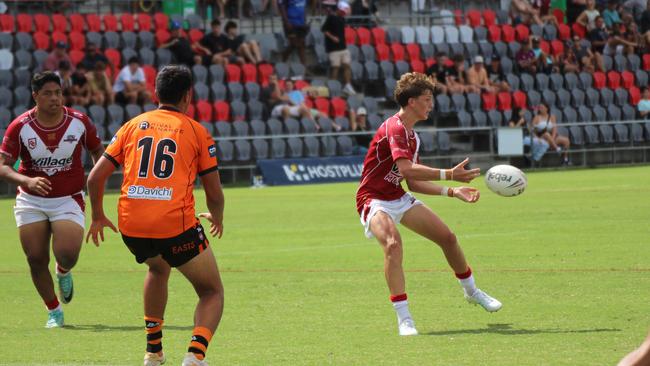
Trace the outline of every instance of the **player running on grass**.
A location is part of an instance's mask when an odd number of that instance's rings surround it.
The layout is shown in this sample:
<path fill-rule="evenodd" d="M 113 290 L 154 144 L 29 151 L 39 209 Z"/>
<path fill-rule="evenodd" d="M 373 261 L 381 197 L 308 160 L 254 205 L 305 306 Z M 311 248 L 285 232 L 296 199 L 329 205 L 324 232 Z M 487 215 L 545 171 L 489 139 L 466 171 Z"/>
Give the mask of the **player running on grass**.
<path fill-rule="evenodd" d="M 395 91 L 395 99 L 401 107 L 399 112 L 385 121 L 378 129 L 372 141 L 364 162 L 360 186 L 357 192 L 357 207 L 367 238 L 376 237 L 384 251 L 384 270 L 392 304 L 397 314 L 399 335 L 418 335 L 408 307 L 402 263 L 402 240 L 395 224 L 400 223 L 416 233 L 434 242 L 440 246 L 450 266 L 459 280 L 467 300 L 471 303 L 481 305 L 486 311 L 493 312 L 499 310 L 502 304 L 476 287 L 471 270 L 454 234 L 434 212 L 401 187 L 401 181 L 405 180 L 410 191 L 425 194 L 455 197 L 465 202 L 474 203 L 479 199 L 479 191 L 471 187 L 450 188 L 430 183 L 436 180 L 453 180 L 461 182 L 469 182 L 481 174 L 479 169 L 465 170 L 468 159 L 451 169 L 435 169 L 419 164 L 418 151 L 420 143 L 418 136 L 412 128 L 419 121 L 426 120 L 432 108 L 434 86 L 425 75 L 418 73 L 406 73 L 399 79 Z"/>
<path fill-rule="evenodd" d="M 99 159 L 104 150 L 95 127 L 86 115 L 64 106 L 60 77 L 51 72 L 44 72 L 34 75 L 31 82 L 32 94 L 37 106 L 16 118 L 8 127 L 0 149 L 0 178 L 18 185 L 18 190 L 14 212 L 21 243 L 29 264 L 32 280 L 48 311 L 47 328 L 62 327 L 64 323 L 63 310 L 58 300 L 66 304 L 73 298 L 73 284 L 71 270 L 77 262 L 82 243 L 85 225 L 83 188 L 84 184 L 84 171 L 81 155 L 83 149 L 88 149 L 94 162 Z M 50 259 L 50 239 L 56 263 L 56 272 L 59 288 L 59 299 L 55 293 L 53 281 L 48 267 Z M 21 162 L 17 172 L 11 167 L 19 157 Z"/>
<path fill-rule="evenodd" d="M 193 188 L 196 176 L 200 176 L 206 195 L 207 206 L 210 213 L 199 214 L 211 222 L 210 233 L 221 238 L 224 201 L 217 164 L 215 143 L 204 127 L 184 114 L 192 99 L 192 73 L 187 67 L 172 65 L 162 69 L 157 76 L 155 90 L 160 103 L 158 110 L 144 113 L 128 122 L 119 129 L 105 153 L 91 172 L 88 179 L 88 187 L 92 208 L 92 223 L 86 239 L 90 237 L 97 246 L 99 237 L 104 241 L 103 228 L 108 226 L 115 231 L 115 227 L 104 214 L 103 205 L 104 183 L 117 167 L 123 166 L 123 181 L 118 206 L 118 226 L 124 242 L 139 263 L 145 263 L 149 266 L 144 285 L 144 316 L 147 342 L 144 366 L 158 366 L 165 362 L 162 346 L 163 319 L 168 295 L 168 283 L 171 267 L 175 267 L 190 281 L 199 297 L 195 312 L 192 338 L 182 364 L 184 366 L 206 366 L 204 359 L 208 345 L 220 321 L 223 309 L 223 289 L 216 261 L 203 229 L 195 215 Z"/>

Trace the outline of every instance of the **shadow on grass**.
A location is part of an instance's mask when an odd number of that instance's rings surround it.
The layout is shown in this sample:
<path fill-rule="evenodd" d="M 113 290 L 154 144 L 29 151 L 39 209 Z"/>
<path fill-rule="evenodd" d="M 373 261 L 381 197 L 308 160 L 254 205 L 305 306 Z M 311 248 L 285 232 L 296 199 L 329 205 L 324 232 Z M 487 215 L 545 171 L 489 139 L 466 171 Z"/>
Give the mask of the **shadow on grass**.
<path fill-rule="evenodd" d="M 63 327 L 67 330 L 76 330 L 96 332 L 102 332 L 125 331 L 137 331 L 144 332 L 144 326 L 113 325 L 95 324 L 77 324 L 75 325 L 66 325 Z M 193 326 L 182 326 L 164 325 L 164 330 L 183 330 L 181 331 L 193 330 Z"/>
<path fill-rule="evenodd" d="M 537 329 L 523 329 L 513 328 L 511 324 L 488 324 L 486 328 L 470 329 L 462 329 L 426 332 L 420 334 L 435 336 L 455 335 L 466 334 L 488 334 L 511 335 L 523 335 L 546 334 L 570 334 L 589 333 L 612 332 L 620 332 L 622 329 L 608 328 L 580 329 L 563 329 L 559 328 L 547 329 L 543 328 Z"/>

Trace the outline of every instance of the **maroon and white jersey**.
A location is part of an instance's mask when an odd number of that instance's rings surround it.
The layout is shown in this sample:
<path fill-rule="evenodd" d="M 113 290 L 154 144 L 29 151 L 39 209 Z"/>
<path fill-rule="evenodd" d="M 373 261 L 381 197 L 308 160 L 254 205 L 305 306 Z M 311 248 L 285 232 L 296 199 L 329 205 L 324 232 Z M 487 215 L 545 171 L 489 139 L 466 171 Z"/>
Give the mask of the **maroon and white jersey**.
<path fill-rule="evenodd" d="M 420 143 L 418 136 L 414 131 L 408 131 L 401 121 L 398 113 L 389 118 L 379 127 L 370 144 L 369 150 L 365 158 L 363 168 L 360 185 L 357 191 L 357 210 L 361 215 L 364 205 L 372 199 L 376 199 L 388 201 L 398 199 L 406 193 L 401 184 L 403 177 L 394 162 L 401 158 L 409 159 L 414 162 L 418 162 L 418 151 Z"/>
<path fill-rule="evenodd" d="M 95 127 L 87 116 L 71 108 L 63 107 L 64 111 L 62 122 L 53 127 L 46 128 L 39 123 L 36 118 L 36 107 L 17 117 L 8 127 L 0 148 L 0 152 L 8 162 L 12 163 L 20 157 L 21 161 L 18 172 L 29 177 L 45 177 L 52 183 L 52 191 L 45 197 L 49 198 L 67 196 L 83 191 L 84 182 L 84 171 L 81 156 L 82 148 L 92 151 L 98 148 L 101 144 Z M 33 195 L 40 195 L 21 186 L 21 190 Z"/>

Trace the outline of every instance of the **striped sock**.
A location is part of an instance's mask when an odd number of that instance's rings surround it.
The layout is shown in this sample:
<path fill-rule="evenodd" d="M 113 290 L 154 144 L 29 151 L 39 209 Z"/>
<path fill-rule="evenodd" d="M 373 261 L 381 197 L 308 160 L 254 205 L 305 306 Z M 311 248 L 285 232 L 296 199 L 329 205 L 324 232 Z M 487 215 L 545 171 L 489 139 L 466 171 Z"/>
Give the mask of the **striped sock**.
<path fill-rule="evenodd" d="M 162 334 L 163 319 L 158 318 L 154 317 L 144 316 L 145 324 L 145 329 L 147 336 L 147 343 L 146 352 L 153 353 L 158 353 L 162 351 L 162 340 L 163 332 Z"/>
<path fill-rule="evenodd" d="M 62 267 L 57 263 L 56 266 L 56 273 L 63 275 L 67 274 L 70 270 Z"/>
<path fill-rule="evenodd" d="M 205 353 L 212 337 L 212 332 L 207 328 L 198 326 L 194 328 L 192 338 L 188 348 L 188 352 L 194 353 L 197 359 L 202 360 L 205 358 Z"/>

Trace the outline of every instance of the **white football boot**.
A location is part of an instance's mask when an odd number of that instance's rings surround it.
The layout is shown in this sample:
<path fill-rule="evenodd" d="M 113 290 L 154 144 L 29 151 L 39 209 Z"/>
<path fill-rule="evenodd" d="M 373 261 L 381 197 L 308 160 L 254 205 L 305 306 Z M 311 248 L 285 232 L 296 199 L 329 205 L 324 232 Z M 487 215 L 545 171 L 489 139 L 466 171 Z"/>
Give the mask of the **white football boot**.
<path fill-rule="evenodd" d="M 415 326 L 414 322 L 412 318 L 407 318 L 402 321 L 402 322 L 398 324 L 399 334 L 401 336 L 411 336 L 418 335 L 418 332 Z"/>
<path fill-rule="evenodd" d="M 208 366 L 207 362 L 204 360 L 198 360 L 195 355 L 194 353 L 188 352 L 186 354 L 184 358 L 181 366 Z"/>
<path fill-rule="evenodd" d="M 166 359 L 164 353 L 160 355 L 157 353 L 153 353 L 147 352 L 144 357 L 144 366 L 159 366 L 165 363 Z"/>
<path fill-rule="evenodd" d="M 477 304 L 484 308 L 487 312 L 495 312 L 501 309 L 502 303 L 496 299 L 490 296 L 486 293 L 479 289 L 475 289 L 477 290 L 470 296 L 465 293 L 465 299 L 471 304 Z"/>

